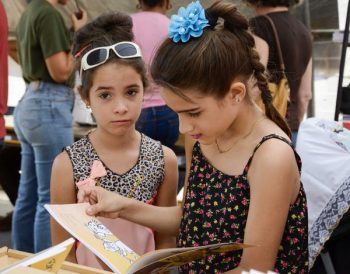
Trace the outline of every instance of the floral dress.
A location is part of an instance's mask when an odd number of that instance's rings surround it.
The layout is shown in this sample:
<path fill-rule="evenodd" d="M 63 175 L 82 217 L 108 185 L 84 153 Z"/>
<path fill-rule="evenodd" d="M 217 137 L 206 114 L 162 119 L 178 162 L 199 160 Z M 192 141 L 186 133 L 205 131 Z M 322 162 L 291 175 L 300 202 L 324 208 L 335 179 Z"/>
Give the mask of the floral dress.
<path fill-rule="evenodd" d="M 180 227 L 180 232 L 178 238 L 178 247 L 198 246 L 224 242 L 235 242 L 242 243 L 249 210 L 250 196 L 250 191 L 247 174 L 255 152 L 263 142 L 272 138 L 277 138 L 291 145 L 287 140 L 275 134 L 264 137 L 255 148 L 242 174 L 233 176 L 222 173 L 210 164 L 202 153 L 198 142 L 194 145 L 189 182 L 184 203 L 183 216 Z M 308 273 L 308 231 L 307 206 L 305 193 L 301 183 L 298 196 L 294 204 L 290 206 L 287 221 L 278 253 L 274 270 L 279 273 Z M 195 261 L 180 268 L 180 273 L 221 273 L 236 268 L 240 263 L 242 251 L 235 251 L 217 255 L 209 256 L 204 259 Z M 300 158 L 293 148 L 300 172 L 301 166 Z"/>

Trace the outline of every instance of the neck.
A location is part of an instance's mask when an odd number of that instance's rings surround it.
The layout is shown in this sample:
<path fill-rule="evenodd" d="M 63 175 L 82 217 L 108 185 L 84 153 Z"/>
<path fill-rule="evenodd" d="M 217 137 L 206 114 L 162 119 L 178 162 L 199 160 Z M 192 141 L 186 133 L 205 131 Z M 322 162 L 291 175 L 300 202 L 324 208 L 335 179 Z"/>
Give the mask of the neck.
<path fill-rule="evenodd" d="M 151 7 L 146 6 L 142 6 L 142 11 L 153 12 L 159 13 L 162 14 L 166 14 L 166 7 L 162 6 L 156 6 L 151 8 Z"/>
<path fill-rule="evenodd" d="M 217 137 L 217 142 L 221 144 L 222 148 L 227 148 L 231 144 L 246 138 L 253 134 L 254 129 L 257 121 L 265 116 L 262 111 L 255 107 L 248 106 L 241 109 L 243 110 L 237 115 L 235 120 L 233 121 L 231 125 L 226 131 L 223 135 Z M 246 135 L 249 134 L 249 136 Z"/>
<path fill-rule="evenodd" d="M 95 131 L 90 134 L 90 139 L 94 142 L 94 146 L 98 149 L 105 151 L 111 151 L 129 149 L 134 146 L 135 143 L 139 141 L 140 135 L 134 128 L 129 130 L 129 132 L 122 135 L 117 136 L 108 132 L 107 132 L 102 129 L 98 127 Z"/>
<path fill-rule="evenodd" d="M 289 10 L 288 7 L 281 6 L 275 7 L 268 7 L 262 6 L 260 7 L 256 7 L 255 10 L 258 15 L 264 15 L 269 13 L 278 12 L 287 11 Z"/>

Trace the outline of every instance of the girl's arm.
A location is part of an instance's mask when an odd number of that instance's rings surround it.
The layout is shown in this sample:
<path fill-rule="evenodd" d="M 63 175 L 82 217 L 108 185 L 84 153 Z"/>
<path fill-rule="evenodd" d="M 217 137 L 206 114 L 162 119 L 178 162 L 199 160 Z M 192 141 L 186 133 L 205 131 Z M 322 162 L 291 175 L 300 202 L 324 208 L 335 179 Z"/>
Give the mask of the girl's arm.
<path fill-rule="evenodd" d="M 80 189 L 77 196 L 78 198 L 78 202 L 87 202 L 91 204 L 87 209 L 86 214 L 93 216 L 100 216 L 108 218 L 122 218 L 141 225 L 146 226 L 160 233 L 175 236 L 178 234 L 182 214 L 182 210 L 180 206 L 166 207 L 160 207 L 151 205 L 110 192 L 100 187 L 85 187 L 87 188 Z"/>
<path fill-rule="evenodd" d="M 62 152 L 55 158 L 52 169 L 50 191 L 52 204 L 67 204 L 76 203 L 76 193 L 74 181 L 73 176 L 73 171 L 71 163 L 68 155 L 66 152 Z M 51 232 L 52 244 L 55 245 L 71 237 L 71 235 L 67 232 L 51 217 Z M 67 258 L 68 261 L 75 263 L 77 262 L 75 254 L 75 248 L 72 249 Z"/>
<path fill-rule="evenodd" d="M 165 177 L 163 181 L 158 190 L 156 204 L 154 205 L 168 207 L 172 206 L 176 206 L 176 201 L 178 178 L 178 166 L 177 159 L 175 154 L 172 150 L 167 147 L 163 146 L 164 157 L 165 163 Z M 155 237 L 156 249 L 176 247 L 176 238 L 168 235 L 157 232 L 155 232 Z"/>
<path fill-rule="evenodd" d="M 250 203 L 248 217 L 245 229 L 244 243 L 257 245 L 257 247 L 248 248 L 243 250 L 242 259 L 239 267 L 226 273 L 241 273 L 242 270 L 247 270 L 254 269 L 265 272 L 274 268 L 279 247 L 283 234 L 289 210 L 290 205 L 294 203 L 299 193 L 300 183 L 299 173 L 294 154 L 290 146 L 276 139 L 272 139 L 267 141 L 257 150 L 248 173 L 248 179 L 250 187 Z"/>

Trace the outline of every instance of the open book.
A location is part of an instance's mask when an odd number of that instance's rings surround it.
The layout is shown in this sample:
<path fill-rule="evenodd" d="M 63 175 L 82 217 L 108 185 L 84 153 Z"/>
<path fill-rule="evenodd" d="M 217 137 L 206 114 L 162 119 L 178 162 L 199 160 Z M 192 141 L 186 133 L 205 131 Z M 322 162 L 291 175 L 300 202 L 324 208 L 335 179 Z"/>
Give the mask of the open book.
<path fill-rule="evenodd" d="M 54 219 L 74 237 L 88 248 L 116 273 L 125 274 L 136 273 L 134 274 L 150 273 L 154 271 L 162 271 L 185 264 L 191 261 L 203 258 L 209 255 L 237 250 L 252 246 L 250 245 L 235 243 L 222 243 L 197 247 L 163 249 L 149 252 L 141 256 L 137 254 L 112 234 L 97 218 L 89 216 L 85 213 L 88 203 L 82 203 L 80 204 L 45 205 L 45 207 Z"/>
<path fill-rule="evenodd" d="M 26 267 L 28 266 L 35 269 L 39 270 L 43 270 L 47 272 L 51 272 L 56 273 L 60 268 L 67 256 L 75 242 L 74 238 L 69 238 L 69 239 L 59 244 L 25 258 L 12 264 L 5 268 L 0 270 L 0 273 L 4 274 L 7 273 L 14 273 L 22 267 Z"/>

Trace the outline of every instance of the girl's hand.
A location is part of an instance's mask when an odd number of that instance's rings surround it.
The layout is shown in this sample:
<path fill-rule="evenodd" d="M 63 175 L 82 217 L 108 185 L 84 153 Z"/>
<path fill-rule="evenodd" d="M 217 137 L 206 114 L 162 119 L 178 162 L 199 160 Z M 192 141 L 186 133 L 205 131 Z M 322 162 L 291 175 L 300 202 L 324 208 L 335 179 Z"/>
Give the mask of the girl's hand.
<path fill-rule="evenodd" d="M 116 194 L 106 190 L 100 187 L 85 187 L 80 189 L 77 195 L 78 203 L 87 202 L 92 206 L 87 207 L 86 213 L 91 216 L 100 216 L 110 218 L 116 218 L 120 217 L 121 211 L 125 208 L 127 204 L 129 199 Z"/>

